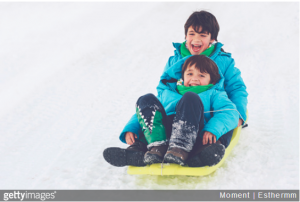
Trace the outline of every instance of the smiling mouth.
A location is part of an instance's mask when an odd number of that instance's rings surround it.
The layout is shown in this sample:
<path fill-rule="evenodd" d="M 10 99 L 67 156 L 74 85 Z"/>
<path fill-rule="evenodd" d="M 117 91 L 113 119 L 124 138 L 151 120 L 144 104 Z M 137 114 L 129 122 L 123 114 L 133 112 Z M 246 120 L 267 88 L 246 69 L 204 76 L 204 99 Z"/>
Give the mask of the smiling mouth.
<path fill-rule="evenodd" d="M 203 45 L 193 45 L 192 43 L 192 50 L 195 52 L 199 52 L 202 46 Z"/>
<path fill-rule="evenodd" d="M 201 84 L 192 83 L 188 85 L 191 86 L 197 86 Z"/>

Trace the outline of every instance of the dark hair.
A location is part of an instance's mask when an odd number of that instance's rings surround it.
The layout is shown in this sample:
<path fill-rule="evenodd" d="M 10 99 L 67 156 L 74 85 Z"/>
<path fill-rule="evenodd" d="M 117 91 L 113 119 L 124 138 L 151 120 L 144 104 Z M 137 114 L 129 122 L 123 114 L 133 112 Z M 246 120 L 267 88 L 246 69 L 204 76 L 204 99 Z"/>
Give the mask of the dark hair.
<path fill-rule="evenodd" d="M 218 67 L 214 61 L 207 57 L 203 55 L 195 55 L 193 56 L 192 56 L 185 61 L 182 67 L 182 77 L 184 77 L 184 73 L 187 69 L 189 66 L 193 66 L 195 63 L 195 68 L 199 70 L 201 72 L 210 74 L 210 83 L 216 83 L 220 80 L 220 76 Z"/>
<path fill-rule="evenodd" d="M 199 28 L 202 27 L 201 33 L 205 33 L 206 32 L 211 34 L 211 39 L 213 39 L 217 41 L 217 38 L 219 30 L 219 25 L 214 15 L 206 11 L 202 11 L 197 11 L 191 14 L 189 18 L 187 20 L 184 26 L 185 30 L 185 37 L 187 34 L 188 29 L 191 25 L 195 31 L 196 32 L 198 32 Z"/>

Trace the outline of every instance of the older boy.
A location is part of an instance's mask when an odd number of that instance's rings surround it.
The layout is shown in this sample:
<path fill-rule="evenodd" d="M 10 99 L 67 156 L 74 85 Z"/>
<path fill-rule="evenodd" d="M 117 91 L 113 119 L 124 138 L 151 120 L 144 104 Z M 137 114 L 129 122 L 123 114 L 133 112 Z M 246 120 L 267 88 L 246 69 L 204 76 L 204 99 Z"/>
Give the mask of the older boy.
<path fill-rule="evenodd" d="M 217 42 L 217 38 L 219 30 L 219 25 L 214 15 L 205 11 L 193 12 L 184 25 L 186 42 L 180 43 L 173 43 L 174 49 L 175 47 L 174 56 L 170 57 L 164 69 L 164 72 L 157 87 L 158 94 L 158 98 L 160 98 L 165 90 L 170 90 L 174 89 L 174 85 L 170 83 L 172 79 L 166 72 L 173 67 L 176 62 L 190 55 L 206 55 L 216 63 L 219 69 L 219 73 L 224 76 L 224 83 L 223 88 L 226 92 L 229 98 L 236 106 L 240 114 L 240 117 L 238 121 L 238 126 L 242 125 L 244 120 L 246 120 L 247 100 L 248 93 L 246 91 L 246 87 L 241 76 L 240 70 L 235 67 L 235 63 L 230 53 L 226 53 L 222 48 L 223 44 Z M 120 136 L 120 140 L 124 142 L 126 136 L 126 142 L 131 145 L 134 144 L 136 139 L 139 139 L 139 125 L 137 122 L 136 117 L 134 114 L 123 130 Z M 227 143 L 228 145 L 231 138 L 232 133 L 228 134 Z"/>

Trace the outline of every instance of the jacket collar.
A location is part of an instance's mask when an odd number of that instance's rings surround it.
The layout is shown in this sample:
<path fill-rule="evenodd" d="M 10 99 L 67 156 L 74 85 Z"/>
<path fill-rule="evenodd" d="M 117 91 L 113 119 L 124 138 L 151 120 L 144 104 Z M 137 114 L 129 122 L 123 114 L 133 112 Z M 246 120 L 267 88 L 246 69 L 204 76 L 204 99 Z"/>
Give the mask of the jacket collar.
<path fill-rule="evenodd" d="M 223 45 L 222 43 L 218 42 L 213 45 L 215 45 L 215 49 L 210 57 L 212 59 L 214 59 L 218 54 L 220 52 Z M 179 57 L 182 58 L 180 51 L 180 49 L 181 43 L 174 43 L 173 41 L 173 46 L 175 49 L 175 51 L 174 51 L 177 56 L 181 56 Z"/>

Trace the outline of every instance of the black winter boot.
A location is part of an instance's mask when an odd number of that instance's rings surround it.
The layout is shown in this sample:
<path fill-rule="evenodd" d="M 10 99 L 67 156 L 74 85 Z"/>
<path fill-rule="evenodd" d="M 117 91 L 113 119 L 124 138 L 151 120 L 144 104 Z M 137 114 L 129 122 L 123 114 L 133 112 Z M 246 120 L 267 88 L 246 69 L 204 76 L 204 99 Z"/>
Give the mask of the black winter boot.
<path fill-rule="evenodd" d="M 185 163 L 188 157 L 189 154 L 190 153 L 180 148 L 174 147 L 170 148 L 169 148 L 164 157 L 164 163 L 173 163 L 181 165 L 185 165 Z"/>
<path fill-rule="evenodd" d="M 144 163 L 148 165 L 156 163 L 162 163 L 164 156 L 168 148 L 168 145 L 162 145 L 160 146 L 154 146 L 149 150 L 151 151 L 147 151 L 144 156 Z"/>
<path fill-rule="evenodd" d="M 114 166 L 120 167 L 125 166 L 131 165 L 134 166 L 145 166 L 145 163 L 143 162 L 144 158 L 144 154 L 145 154 L 147 150 L 147 146 L 143 143 L 137 140 L 132 144 L 132 145 L 125 149 L 114 147 L 106 148 L 103 153 L 104 159 L 109 163 Z"/>
<path fill-rule="evenodd" d="M 213 144 L 209 144 L 203 145 L 202 140 L 197 142 L 195 145 L 195 149 L 192 151 L 191 156 L 187 161 L 187 165 L 190 167 L 196 167 L 211 166 L 215 165 L 221 161 L 225 153 L 225 145 L 221 144 L 220 140 Z"/>

